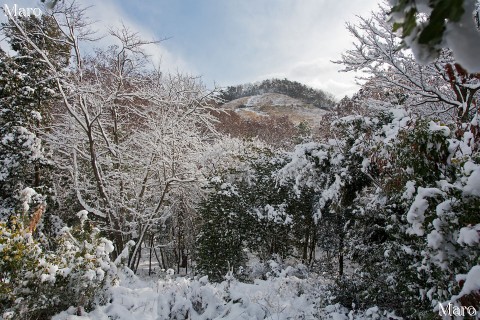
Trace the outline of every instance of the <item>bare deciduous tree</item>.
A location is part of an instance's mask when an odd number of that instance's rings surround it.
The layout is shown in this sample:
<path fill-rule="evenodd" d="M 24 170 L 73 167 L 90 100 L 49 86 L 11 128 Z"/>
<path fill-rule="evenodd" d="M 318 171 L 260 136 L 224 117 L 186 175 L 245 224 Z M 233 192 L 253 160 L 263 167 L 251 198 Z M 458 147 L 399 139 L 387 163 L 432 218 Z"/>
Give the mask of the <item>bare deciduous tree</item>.
<path fill-rule="evenodd" d="M 392 30 L 391 24 L 387 21 L 388 15 L 385 8 L 380 7 L 379 11 L 372 13 L 371 19 L 360 17 L 360 22 L 356 25 L 347 23 L 347 28 L 356 40 L 354 44 L 355 48 L 344 53 L 341 60 L 336 62 L 345 66 L 344 71 L 362 71 L 368 75 L 359 79 L 370 80 L 368 86 L 380 91 L 403 90 L 406 94 L 404 104 L 410 107 L 415 106 L 424 113 L 438 115 L 442 113 L 451 119 L 463 121 L 472 115 L 476 110 L 480 85 L 480 74 L 469 74 L 455 63 L 451 53 L 446 50 L 442 51 L 439 58 L 432 63 L 423 66 L 416 62 L 411 52 L 402 47 L 401 40 Z"/>
<path fill-rule="evenodd" d="M 25 42 L 30 44 L 50 68 L 62 97 L 63 102 L 46 137 L 56 154 L 55 162 L 66 173 L 71 186 L 61 186 L 63 194 L 74 193 L 81 206 L 92 214 L 96 225 L 114 241 L 116 254 L 120 253 L 130 240 L 135 241 L 128 265 L 135 270 L 139 259 L 142 246 L 150 230 L 162 223 L 173 213 L 178 202 L 173 198 L 185 187 L 189 188 L 201 182 L 197 162 L 198 156 L 211 138 L 214 118 L 209 111 L 214 95 L 205 89 L 197 78 L 180 74 L 164 74 L 150 64 L 149 58 L 143 51 L 144 46 L 152 43 L 141 38 L 126 28 L 110 31 L 109 35 L 119 43 L 105 50 L 98 50 L 92 55 L 83 58 L 80 41 L 93 36 L 84 16 L 84 11 L 69 2 L 55 7 L 52 15 L 65 36 L 63 42 L 71 46 L 73 57 L 70 70 L 58 72 L 47 54 L 35 45 L 20 24 L 16 23 L 15 17 L 10 17 Z M 60 184 L 66 181 L 59 179 Z"/>

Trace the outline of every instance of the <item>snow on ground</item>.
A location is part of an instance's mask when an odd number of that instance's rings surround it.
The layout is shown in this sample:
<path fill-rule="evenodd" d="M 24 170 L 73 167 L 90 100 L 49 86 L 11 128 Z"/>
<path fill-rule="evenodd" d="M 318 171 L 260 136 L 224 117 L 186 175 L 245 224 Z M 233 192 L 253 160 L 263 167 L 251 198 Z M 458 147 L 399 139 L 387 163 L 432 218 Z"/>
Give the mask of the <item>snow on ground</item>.
<path fill-rule="evenodd" d="M 363 312 L 350 311 L 339 305 L 329 305 L 324 296 L 326 289 L 325 282 L 320 278 L 311 277 L 304 279 L 293 276 L 286 270 L 267 280 L 256 280 L 252 283 L 243 283 L 231 278 L 219 284 L 210 283 L 206 277 L 190 279 L 185 277 L 174 278 L 169 271 L 162 278 L 144 280 L 132 275 L 123 275 L 117 285 L 111 288 L 111 298 L 110 302 L 80 316 L 75 315 L 76 309 L 72 308 L 55 316 L 52 320 L 120 320 L 203 319 L 224 319 L 228 320 L 239 319 L 333 319 L 337 320 L 358 319 L 400 319 L 388 314 L 380 312 L 377 308 L 372 308 Z"/>
<path fill-rule="evenodd" d="M 302 101 L 283 94 L 273 93 L 266 93 L 264 94 L 244 97 L 233 100 L 228 102 L 223 105 L 223 108 L 228 109 L 235 109 L 245 107 L 250 107 L 273 106 L 290 106 L 288 107 L 297 106 L 306 106 L 307 104 Z"/>
<path fill-rule="evenodd" d="M 245 104 L 247 107 L 260 106 L 303 106 L 307 104 L 302 101 L 283 94 L 273 93 L 264 93 L 266 94 L 257 95 L 249 97 L 248 100 Z"/>

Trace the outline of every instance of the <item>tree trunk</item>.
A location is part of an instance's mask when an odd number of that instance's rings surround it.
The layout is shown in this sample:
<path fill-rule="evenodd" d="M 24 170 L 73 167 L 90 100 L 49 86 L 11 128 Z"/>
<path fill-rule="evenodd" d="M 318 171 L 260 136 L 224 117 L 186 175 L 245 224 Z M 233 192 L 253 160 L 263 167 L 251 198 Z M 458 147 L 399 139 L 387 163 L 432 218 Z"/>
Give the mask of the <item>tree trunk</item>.
<path fill-rule="evenodd" d="M 159 248 L 160 253 L 162 262 L 162 267 L 163 269 L 167 269 L 167 267 L 164 256 L 163 252 L 161 248 Z"/>
<path fill-rule="evenodd" d="M 159 267 L 160 269 L 164 269 L 163 263 L 161 262 L 159 258 L 155 248 L 153 248 L 154 253 L 157 261 L 159 263 Z"/>
<path fill-rule="evenodd" d="M 34 171 L 34 187 L 39 187 L 40 185 L 41 176 L 40 167 L 37 165 L 35 165 Z"/>
<path fill-rule="evenodd" d="M 310 252 L 308 261 L 310 266 L 313 262 L 313 261 L 315 258 L 316 244 L 316 240 L 314 235 L 311 236 L 310 245 Z"/>
<path fill-rule="evenodd" d="M 343 232 L 340 236 L 339 251 L 338 260 L 339 266 L 338 264 L 338 269 L 339 277 L 343 276 L 344 272 L 344 254 L 343 250 L 344 242 L 344 236 Z"/>
<path fill-rule="evenodd" d="M 133 270 L 136 275 L 138 268 L 141 258 L 141 246 L 140 244 L 140 249 L 136 252 L 138 252 L 138 258 L 136 262 L 135 267 Z"/>
<path fill-rule="evenodd" d="M 154 243 L 153 244 L 154 240 L 154 235 L 152 234 L 150 243 L 149 254 L 149 271 L 148 273 L 150 277 L 151 273 L 152 269 L 151 270 L 152 262 L 152 251 Z"/>

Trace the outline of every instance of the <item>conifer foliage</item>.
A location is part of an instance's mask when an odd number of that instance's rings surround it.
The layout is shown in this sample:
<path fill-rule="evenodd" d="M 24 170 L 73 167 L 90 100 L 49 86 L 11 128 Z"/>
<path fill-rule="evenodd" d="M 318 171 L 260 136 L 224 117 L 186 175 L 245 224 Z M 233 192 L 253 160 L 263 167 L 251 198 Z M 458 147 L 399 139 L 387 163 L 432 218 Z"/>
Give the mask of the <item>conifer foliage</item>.
<path fill-rule="evenodd" d="M 27 42 L 23 41 L 19 31 L 10 19 L 8 23 L 2 23 L 2 29 L 15 55 L 7 55 L 4 51 L 0 51 L 0 108 L 0 159 L 1 163 L 0 176 L 0 215 L 7 216 L 12 213 L 18 201 L 15 197 L 26 187 L 34 188 L 45 196 L 51 193 L 51 183 L 48 178 L 47 172 L 51 163 L 41 136 L 51 122 L 51 115 L 55 104 L 58 100 L 58 91 L 49 66 L 41 59 L 39 55 Z M 46 16 L 38 17 L 19 18 L 18 22 L 36 45 L 50 56 L 55 63 L 55 67 L 59 69 L 66 66 L 69 58 L 69 51 L 65 45 L 59 44 L 54 39 L 61 40 L 61 33 L 51 17 Z"/>
<path fill-rule="evenodd" d="M 291 192 L 292 184 L 279 184 L 276 175 L 285 162 L 285 155 L 275 154 L 269 149 L 258 150 L 254 157 L 241 160 L 247 165 L 241 172 L 232 168 L 226 173 L 213 177 L 210 184 L 211 194 L 199 207 L 201 229 L 197 242 L 197 272 L 208 275 L 212 281 L 221 281 L 228 272 L 241 277 L 249 277 L 247 262 L 248 255 L 255 256 L 264 263 L 273 258 L 278 257 L 282 258 L 295 257 L 307 264 L 313 261 L 316 244 L 316 222 L 313 217 L 315 202 L 312 193 L 305 192 L 301 197 Z"/>

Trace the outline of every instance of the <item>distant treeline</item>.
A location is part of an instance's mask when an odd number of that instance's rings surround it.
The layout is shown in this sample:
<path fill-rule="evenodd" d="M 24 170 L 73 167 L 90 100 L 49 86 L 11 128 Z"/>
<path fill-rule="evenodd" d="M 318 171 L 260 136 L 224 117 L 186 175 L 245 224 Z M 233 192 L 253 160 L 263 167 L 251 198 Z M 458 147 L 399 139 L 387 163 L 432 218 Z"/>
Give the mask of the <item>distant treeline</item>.
<path fill-rule="evenodd" d="M 333 95 L 318 89 L 315 89 L 295 81 L 291 81 L 287 79 L 269 79 L 261 82 L 251 83 L 235 86 L 229 86 L 221 91 L 221 97 L 228 102 L 243 97 L 263 94 L 266 93 L 275 93 L 284 94 L 300 100 L 319 108 L 328 109 L 335 105 L 335 100 Z"/>

